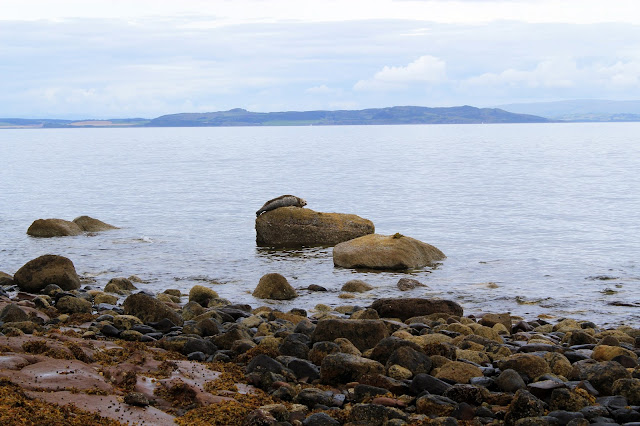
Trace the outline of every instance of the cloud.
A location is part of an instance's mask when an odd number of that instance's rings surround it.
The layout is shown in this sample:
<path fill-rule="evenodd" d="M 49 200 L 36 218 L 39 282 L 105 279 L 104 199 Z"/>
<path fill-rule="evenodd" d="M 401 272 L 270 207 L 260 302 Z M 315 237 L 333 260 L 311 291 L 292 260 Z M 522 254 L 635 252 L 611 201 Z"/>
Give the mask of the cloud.
<path fill-rule="evenodd" d="M 424 55 L 405 66 L 385 66 L 370 79 L 358 81 L 354 86 L 354 90 L 393 90 L 402 89 L 416 83 L 431 84 L 442 82 L 446 80 L 446 65 L 444 61 L 436 57 L 428 55 Z"/>
<path fill-rule="evenodd" d="M 316 95 L 337 95 L 343 92 L 342 91 L 341 89 L 333 89 L 323 84 L 323 85 L 311 87 L 305 90 L 305 93 Z"/>

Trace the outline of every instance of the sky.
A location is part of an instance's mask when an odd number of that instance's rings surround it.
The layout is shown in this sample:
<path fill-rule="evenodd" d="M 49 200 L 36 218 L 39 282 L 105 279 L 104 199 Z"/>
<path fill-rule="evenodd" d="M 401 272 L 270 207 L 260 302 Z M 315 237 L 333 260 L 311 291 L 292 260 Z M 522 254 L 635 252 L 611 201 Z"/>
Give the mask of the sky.
<path fill-rule="evenodd" d="M 239 0 L 0 0 L 0 117 L 85 119 L 94 118 L 154 117 L 178 112 L 204 112 L 243 108 L 258 112 L 378 108 L 398 105 L 435 106 L 471 105 L 481 107 L 514 103 L 582 99 L 640 100 L 640 0 L 631 0 Z"/>

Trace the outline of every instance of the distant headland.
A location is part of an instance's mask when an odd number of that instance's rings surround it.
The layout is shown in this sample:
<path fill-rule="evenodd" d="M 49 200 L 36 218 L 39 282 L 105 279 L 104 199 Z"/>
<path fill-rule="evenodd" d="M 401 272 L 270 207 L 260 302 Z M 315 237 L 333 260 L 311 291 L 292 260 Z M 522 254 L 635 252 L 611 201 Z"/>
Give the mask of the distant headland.
<path fill-rule="evenodd" d="M 442 107 L 435 108 L 411 106 L 398 106 L 394 107 L 355 110 L 319 111 L 252 112 L 239 108 L 219 112 L 170 114 L 151 119 L 137 118 L 102 120 L 89 119 L 79 120 L 0 118 L 0 128 L 84 128 L 107 127 L 219 127 L 242 126 L 299 126 L 322 125 L 388 125 L 411 124 L 465 124 L 498 123 L 544 123 L 552 120 L 535 115 L 515 113 L 496 108 L 477 108 L 472 106 Z"/>

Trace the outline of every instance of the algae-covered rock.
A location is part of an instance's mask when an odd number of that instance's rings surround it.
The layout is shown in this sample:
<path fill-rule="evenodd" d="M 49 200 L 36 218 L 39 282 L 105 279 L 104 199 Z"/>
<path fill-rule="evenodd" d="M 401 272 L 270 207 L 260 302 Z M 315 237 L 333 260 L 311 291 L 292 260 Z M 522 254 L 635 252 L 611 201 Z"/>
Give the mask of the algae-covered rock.
<path fill-rule="evenodd" d="M 391 270 L 401 270 L 431 266 L 447 257 L 440 250 L 433 246 L 412 238 L 397 234 L 389 236 L 374 234 L 370 234 L 337 244 L 333 250 L 334 265 L 347 268 L 361 268 Z"/>
<path fill-rule="evenodd" d="M 252 294 L 254 297 L 262 299 L 285 300 L 289 300 L 298 296 L 295 290 L 288 282 L 286 278 L 280 274 L 276 273 L 270 273 L 263 276 L 260 280 L 256 288 Z"/>
<path fill-rule="evenodd" d="M 325 356 L 322 361 L 320 372 L 320 378 L 322 383 L 329 384 L 345 383 L 359 380 L 362 376 L 370 374 L 384 374 L 384 366 L 376 361 L 354 355 L 342 353 L 336 353 Z"/>
<path fill-rule="evenodd" d="M 34 221 L 27 230 L 27 234 L 34 237 L 46 238 L 64 236 L 76 236 L 82 234 L 83 231 L 81 227 L 75 223 L 67 220 L 51 218 L 52 219 L 39 219 Z"/>
<path fill-rule="evenodd" d="M 92 308 L 92 304 L 88 301 L 78 297 L 70 296 L 62 296 L 56 304 L 56 308 L 62 313 L 70 314 L 77 313 L 91 313 Z"/>
<path fill-rule="evenodd" d="M 115 229 L 119 229 L 112 225 L 106 223 L 94 218 L 87 216 L 81 216 L 74 219 L 73 223 L 77 224 L 83 231 L 88 232 L 98 232 Z"/>
<path fill-rule="evenodd" d="M 358 293 L 363 293 L 372 290 L 374 287 L 364 281 L 356 279 L 347 282 L 342 286 L 341 291 L 347 292 Z"/>
<path fill-rule="evenodd" d="M 369 234 L 373 233 L 375 229 L 371 221 L 352 214 L 330 213 L 323 213 L 304 208 L 294 207 L 282 207 L 264 213 L 257 217 L 255 226 L 256 230 L 256 241 L 258 246 L 283 247 L 324 246 L 332 246 L 338 243 Z"/>
<path fill-rule="evenodd" d="M 218 293 L 211 289 L 207 287 L 200 285 L 196 285 L 191 288 L 189 295 L 189 301 L 192 302 L 192 301 L 197 303 L 206 308 L 211 300 L 219 298 Z"/>
<path fill-rule="evenodd" d="M 15 273 L 14 277 L 14 281 L 21 290 L 32 293 L 37 293 L 44 289 L 48 284 L 55 284 L 66 291 L 80 288 L 80 280 L 76 272 L 75 267 L 72 261 L 66 257 L 54 255 L 44 255 L 28 262 Z"/>

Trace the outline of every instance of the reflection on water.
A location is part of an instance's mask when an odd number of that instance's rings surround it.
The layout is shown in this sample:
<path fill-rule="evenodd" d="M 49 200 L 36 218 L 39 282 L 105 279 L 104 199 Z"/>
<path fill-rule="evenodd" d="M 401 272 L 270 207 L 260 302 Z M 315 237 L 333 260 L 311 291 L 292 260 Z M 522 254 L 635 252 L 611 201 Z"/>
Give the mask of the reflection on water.
<path fill-rule="evenodd" d="M 214 286 L 221 297 L 255 306 L 267 303 L 275 307 L 312 309 L 316 304 L 365 306 L 380 297 L 442 297 L 461 302 L 467 313 L 507 311 L 528 317 L 586 315 L 594 322 L 640 324 L 640 290 L 637 263 L 640 258 L 640 224 L 636 217 L 640 207 L 640 123 L 587 124 L 293 127 L 280 128 L 54 129 L 31 131 L 0 130 L 0 148 L 3 160 L 0 229 L 0 270 L 11 274 L 29 260 L 48 252 L 70 257 L 79 273 L 103 287 L 112 277 L 138 275 L 145 281 L 138 287 L 153 292 L 175 287 L 186 293 L 195 284 Z M 354 213 L 373 221 L 380 234 L 401 233 L 437 246 L 448 258 L 436 267 L 403 272 L 391 272 L 334 268 L 331 247 L 275 250 L 255 246 L 255 212 L 266 200 L 289 192 L 305 198 L 310 209 L 326 212 Z M 69 218 L 86 214 L 121 228 L 89 236 L 45 239 L 30 238 L 24 233 L 33 220 L 43 217 Z M 292 302 L 264 302 L 250 296 L 262 275 L 270 272 L 282 273 L 301 294 Z M 350 299 L 339 299 L 341 285 L 354 277 L 370 283 L 374 289 Z M 396 287 L 399 278 L 409 277 L 428 285 L 403 292 Z M 303 290 L 313 284 L 328 288 L 326 294 Z M 49 160 L 31 153 L 45 151 L 54 153 Z"/>

